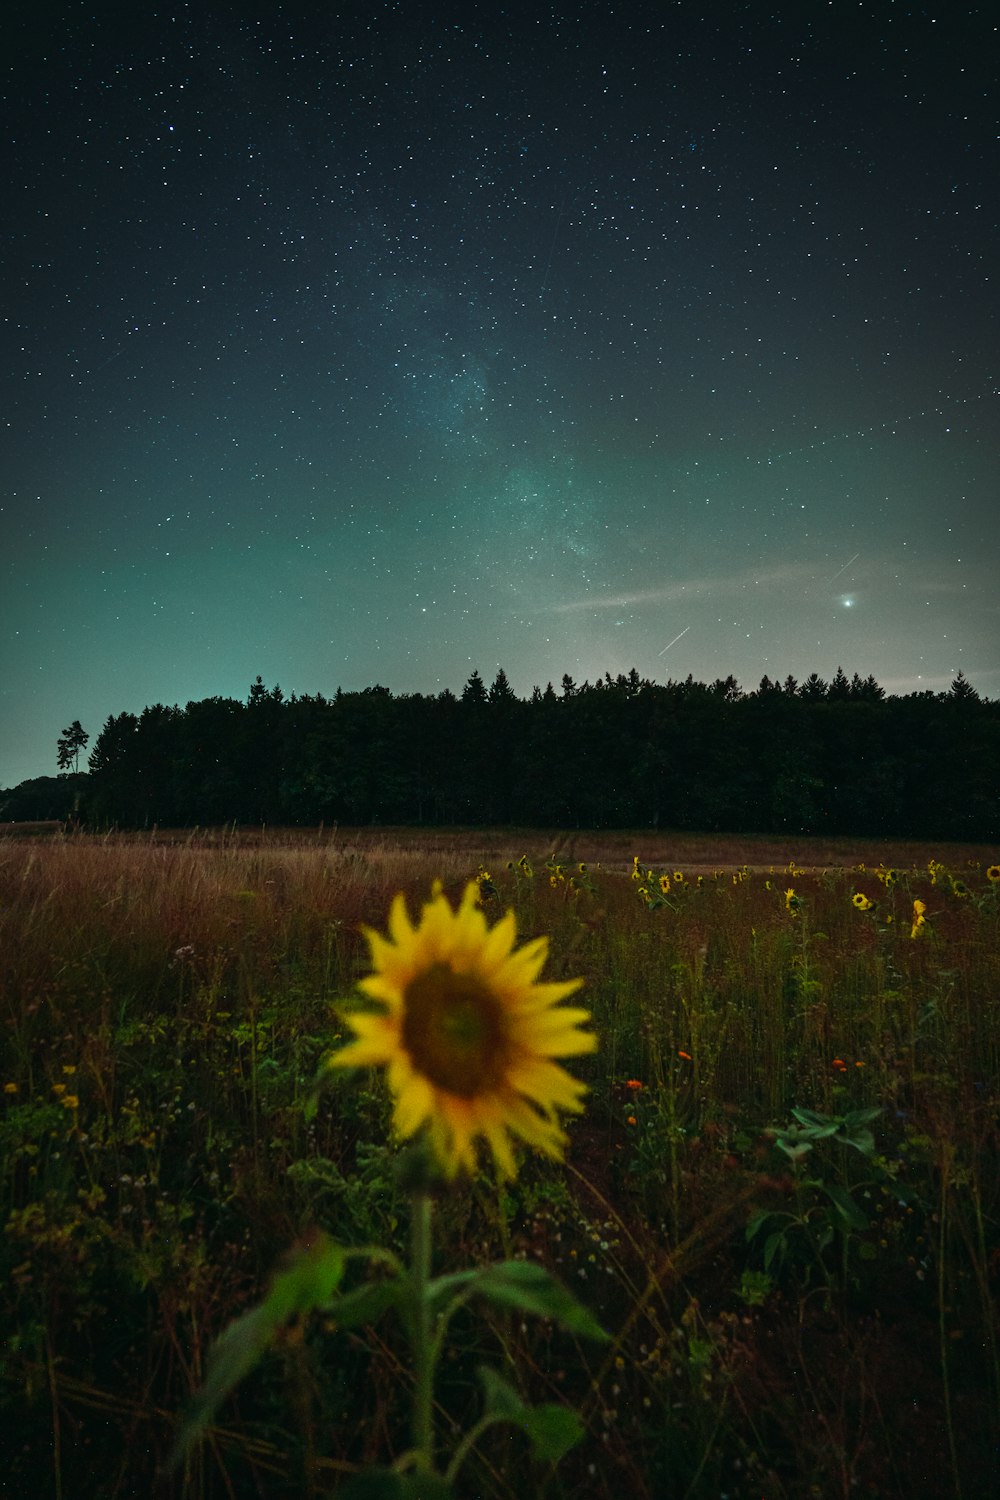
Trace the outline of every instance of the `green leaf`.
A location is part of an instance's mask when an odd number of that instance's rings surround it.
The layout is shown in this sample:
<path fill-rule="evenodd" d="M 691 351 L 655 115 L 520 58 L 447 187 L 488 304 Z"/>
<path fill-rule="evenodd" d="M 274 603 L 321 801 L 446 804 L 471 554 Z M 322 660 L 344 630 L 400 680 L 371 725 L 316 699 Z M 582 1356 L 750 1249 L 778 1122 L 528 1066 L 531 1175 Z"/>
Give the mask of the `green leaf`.
<path fill-rule="evenodd" d="M 763 1253 L 763 1262 L 765 1271 L 769 1271 L 773 1260 L 777 1254 L 779 1265 L 783 1262 L 786 1247 L 784 1232 L 779 1230 L 772 1233 L 765 1242 Z"/>
<path fill-rule="evenodd" d="M 167 1465 L 167 1472 L 174 1470 L 211 1421 L 219 1405 L 275 1342 L 281 1330 L 294 1318 L 328 1302 L 344 1274 L 345 1256 L 343 1249 L 318 1231 L 289 1252 L 285 1268 L 274 1275 L 266 1299 L 229 1325 L 209 1351 L 206 1378 L 201 1390 L 197 1393 Z"/>
<path fill-rule="evenodd" d="M 745 1236 L 746 1243 L 750 1243 L 757 1235 L 772 1216 L 770 1212 L 766 1210 L 760 1210 L 752 1216 L 746 1227 Z"/>
<path fill-rule="evenodd" d="M 344 1248 L 320 1231 L 314 1231 L 286 1256 L 284 1269 L 275 1274 L 263 1306 L 277 1318 L 285 1320 L 311 1311 L 329 1301 L 339 1285 L 343 1275 L 347 1258 Z"/>
<path fill-rule="evenodd" d="M 477 1372 L 484 1389 L 484 1406 L 485 1414 L 518 1423 L 527 1407 L 517 1391 L 494 1370 L 486 1366 L 479 1366 Z"/>
<path fill-rule="evenodd" d="M 530 1409 L 524 1428 L 530 1440 L 536 1457 L 545 1462 L 557 1462 L 584 1436 L 585 1428 L 580 1416 L 572 1408 L 555 1403 L 546 1403 Z"/>
<path fill-rule="evenodd" d="M 776 1144 L 793 1162 L 802 1158 L 812 1150 L 812 1142 L 801 1138 L 797 1140 L 792 1140 L 790 1144 L 788 1139 L 777 1138 Z"/>
<path fill-rule="evenodd" d="M 351 1328 L 376 1322 L 387 1309 L 399 1305 L 405 1299 L 405 1289 L 397 1277 L 378 1282 L 366 1283 L 354 1290 L 332 1300 L 324 1309 L 341 1328 Z"/>
<path fill-rule="evenodd" d="M 309 1086 L 308 1091 L 304 1097 L 301 1105 L 304 1121 L 310 1124 L 317 1115 L 320 1098 L 325 1089 L 335 1082 L 334 1070 L 330 1068 L 328 1059 L 324 1058 Z"/>
<path fill-rule="evenodd" d="M 493 1370 L 481 1366 L 478 1373 L 484 1388 L 486 1414 L 518 1426 L 528 1437 L 536 1457 L 544 1461 L 557 1462 L 580 1440 L 585 1430 L 581 1419 L 573 1409 L 557 1403 L 547 1403 L 533 1407 L 524 1402 L 515 1389 Z"/>
<path fill-rule="evenodd" d="M 287 1170 L 287 1178 L 294 1184 L 309 1187 L 324 1187 L 337 1194 L 345 1193 L 350 1185 L 335 1162 L 321 1156 L 315 1156 L 291 1163 Z"/>
<path fill-rule="evenodd" d="M 834 1134 L 840 1129 L 842 1121 L 837 1117 L 833 1117 L 819 1113 L 804 1107 L 793 1107 L 791 1113 L 800 1124 L 805 1127 L 810 1137 L 814 1139 L 820 1139 Z"/>
<path fill-rule="evenodd" d="M 608 1341 L 609 1337 L 586 1308 L 559 1282 L 539 1264 L 525 1261 L 507 1261 L 488 1266 L 472 1274 L 472 1291 L 498 1305 L 513 1307 L 556 1321 L 566 1331 L 599 1341 Z"/>
<path fill-rule="evenodd" d="M 387 1468 L 371 1468 L 353 1477 L 336 1491 L 340 1500 L 453 1500 L 453 1490 L 443 1477 L 435 1474 L 411 1473 L 402 1474 Z"/>
<path fill-rule="evenodd" d="M 845 1131 L 852 1131 L 855 1127 L 871 1123 L 883 1113 L 882 1106 L 877 1106 L 849 1112 L 844 1118 L 844 1125 Z"/>
<path fill-rule="evenodd" d="M 869 1229 L 869 1220 L 860 1209 L 849 1192 L 837 1186 L 824 1184 L 824 1190 L 833 1205 L 836 1214 L 845 1228 L 862 1231 Z"/>
<path fill-rule="evenodd" d="M 440 1313 L 461 1294 L 474 1283 L 480 1273 L 473 1269 L 437 1277 L 432 1280 L 427 1287 L 427 1296 L 428 1304 L 433 1312 Z"/>

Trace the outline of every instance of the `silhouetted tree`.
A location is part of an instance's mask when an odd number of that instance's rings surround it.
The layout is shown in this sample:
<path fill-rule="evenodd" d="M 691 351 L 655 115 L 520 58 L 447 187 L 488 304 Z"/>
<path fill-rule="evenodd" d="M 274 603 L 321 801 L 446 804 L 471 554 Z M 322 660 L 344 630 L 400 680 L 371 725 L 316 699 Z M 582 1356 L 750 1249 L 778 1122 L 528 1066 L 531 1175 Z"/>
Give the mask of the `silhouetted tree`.
<path fill-rule="evenodd" d="M 79 720 L 74 720 L 70 726 L 63 731 L 57 742 L 57 765 L 60 770 L 67 771 L 72 766 L 75 773 L 79 770 L 79 758 L 81 751 L 85 749 L 89 741 L 89 735 L 83 728 Z"/>
<path fill-rule="evenodd" d="M 839 665 L 829 685 L 827 695 L 828 701 L 842 702 L 847 700 L 851 694 L 851 685 L 842 668 Z"/>
<path fill-rule="evenodd" d="M 960 670 L 951 684 L 948 696 L 953 702 L 970 703 L 977 703 L 981 701 L 979 695 L 965 677 L 964 671 Z"/>
<path fill-rule="evenodd" d="M 462 702 L 467 704 L 480 705 L 485 705 L 488 699 L 487 691 L 481 675 L 476 668 L 471 674 L 463 688 L 462 695 Z"/>

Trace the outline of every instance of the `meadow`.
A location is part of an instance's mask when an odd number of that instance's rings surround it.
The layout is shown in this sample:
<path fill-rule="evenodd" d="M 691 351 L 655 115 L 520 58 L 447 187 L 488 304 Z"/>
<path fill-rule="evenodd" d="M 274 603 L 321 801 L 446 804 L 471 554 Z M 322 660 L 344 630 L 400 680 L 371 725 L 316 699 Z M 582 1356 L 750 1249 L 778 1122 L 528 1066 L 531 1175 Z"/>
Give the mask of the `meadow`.
<path fill-rule="evenodd" d="M 611 1337 L 601 1344 L 497 1308 L 456 1315 L 436 1395 L 441 1437 L 473 1421 L 484 1359 L 533 1402 L 563 1402 L 581 1415 L 584 1436 L 558 1464 L 538 1461 L 519 1432 L 490 1427 L 470 1449 L 454 1489 L 459 1496 L 673 1500 L 979 1496 L 1000 1491 L 1000 1142 L 1000 868 L 995 850 L 966 845 L 491 830 L 237 830 L 66 837 L 43 828 L 0 835 L 0 1166 L 3 1196 L 0 1422 L 5 1492 L 43 1497 L 320 1497 L 405 1449 L 409 1371 L 392 1316 L 344 1329 L 321 1314 L 288 1324 L 276 1346 L 221 1407 L 183 1470 L 161 1473 L 216 1337 L 260 1295 L 285 1253 L 317 1227 L 349 1245 L 405 1246 L 409 1203 L 396 1174 L 387 1085 L 379 1073 L 318 1075 L 324 1056 L 349 1039 L 344 1009 L 369 961 L 361 924 L 381 930 L 399 890 L 415 915 L 437 879 L 454 902 L 476 877 L 488 921 L 513 908 L 520 937 L 550 936 L 547 979 L 582 978 L 599 1050 L 568 1065 L 589 1087 L 584 1114 L 569 1119 L 566 1163 L 524 1155 L 516 1179 L 502 1184 L 488 1166 L 438 1201 L 435 1269 L 520 1257 L 543 1265 L 574 1291 Z"/>

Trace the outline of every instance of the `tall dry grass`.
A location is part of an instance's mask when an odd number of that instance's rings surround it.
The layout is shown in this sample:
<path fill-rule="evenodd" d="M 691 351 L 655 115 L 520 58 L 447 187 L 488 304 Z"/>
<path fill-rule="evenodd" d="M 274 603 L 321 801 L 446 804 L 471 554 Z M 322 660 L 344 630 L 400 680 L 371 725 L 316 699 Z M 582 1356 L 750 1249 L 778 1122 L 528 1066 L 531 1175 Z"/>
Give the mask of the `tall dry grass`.
<path fill-rule="evenodd" d="M 567 1170 L 530 1163 L 505 1195 L 484 1177 L 441 1209 L 455 1255 L 489 1257 L 503 1249 L 538 1257 L 571 1282 L 617 1336 L 603 1363 L 551 1333 L 496 1324 L 492 1338 L 515 1349 L 540 1398 L 567 1396 L 583 1404 L 589 1438 L 560 1479 L 536 1474 L 520 1451 L 484 1443 L 475 1472 L 476 1494 L 613 1495 L 767 1496 L 919 1493 L 914 1475 L 972 1496 L 992 1481 L 991 1449 L 1000 1431 L 995 1326 L 1000 1204 L 997 1127 L 1000 1098 L 1000 883 L 987 880 L 988 852 L 844 844 L 804 845 L 596 835 L 321 830 L 307 838 L 228 830 L 182 837 L 0 839 L 0 960 L 4 1321 L 8 1352 L 2 1385 L 10 1482 L 39 1494 L 134 1495 L 170 1445 L 173 1416 L 202 1378 L 210 1341 L 265 1280 L 286 1246 L 316 1222 L 350 1242 L 403 1235 L 405 1210 L 392 1179 L 387 1102 L 377 1080 L 345 1081 L 324 1092 L 314 1119 L 304 1110 L 323 1053 L 339 1039 L 337 1008 L 365 964 L 360 923 L 380 927 L 398 889 L 416 906 L 438 878 L 455 896 L 482 865 L 498 888 L 486 911 L 515 907 L 522 935 L 550 934 L 552 977 L 582 974 L 602 1048 L 578 1069 L 592 1086 L 587 1114 L 573 1129 Z M 330 1494 L 351 1467 L 404 1441 L 395 1414 L 400 1371 L 390 1329 L 340 1340 L 318 1326 L 257 1375 L 187 1480 L 189 1496 Z M 875 1157 L 820 1143 L 806 1165 L 815 1180 L 854 1195 L 869 1225 L 827 1251 L 809 1239 L 829 1200 L 791 1171 L 765 1129 L 788 1124 L 794 1105 L 830 1116 L 879 1107 Z M 808 1209 L 780 1272 L 764 1275 L 759 1245 L 745 1240 L 753 1213 Z M 469 1330 L 445 1391 L 456 1415 L 472 1398 L 478 1335 Z M 633 856 L 670 880 L 663 904 L 644 903 L 630 874 Z M 920 1421 L 900 1369 L 919 1370 Z M 914 898 L 926 902 L 927 926 L 911 938 Z M 889 886 L 872 872 L 880 862 L 902 870 Z"/>

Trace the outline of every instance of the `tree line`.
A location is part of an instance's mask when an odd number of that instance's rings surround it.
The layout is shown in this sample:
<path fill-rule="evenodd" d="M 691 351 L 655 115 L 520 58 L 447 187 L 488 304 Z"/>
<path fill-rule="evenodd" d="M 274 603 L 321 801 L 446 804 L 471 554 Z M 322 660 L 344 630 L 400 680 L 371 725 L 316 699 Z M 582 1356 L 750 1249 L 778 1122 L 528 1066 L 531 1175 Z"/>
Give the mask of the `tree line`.
<path fill-rule="evenodd" d="M 568 675 L 520 700 L 501 668 L 490 685 L 474 670 L 460 693 L 395 695 L 379 685 L 353 692 L 288 697 L 256 678 L 245 701 L 218 697 L 109 717 L 90 751 L 88 772 L 42 779 L 0 795 L 0 816 L 67 816 L 68 808 L 52 813 L 54 787 L 74 796 L 77 816 L 88 826 L 315 825 L 319 824 L 524 825 L 559 827 L 667 827 L 679 830 L 946 838 L 985 841 L 1000 839 L 1000 703 L 982 699 L 960 672 L 948 692 L 887 696 L 872 676 L 770 680 L 745 693 L 735 679 L 657 683 L 632 672 L 578 685 Z M 76 764 L 90 738 L 76 720 L 58 741 L 60 767 Z"/>

